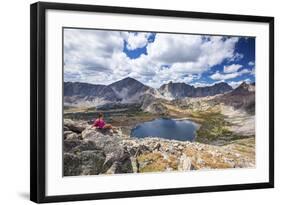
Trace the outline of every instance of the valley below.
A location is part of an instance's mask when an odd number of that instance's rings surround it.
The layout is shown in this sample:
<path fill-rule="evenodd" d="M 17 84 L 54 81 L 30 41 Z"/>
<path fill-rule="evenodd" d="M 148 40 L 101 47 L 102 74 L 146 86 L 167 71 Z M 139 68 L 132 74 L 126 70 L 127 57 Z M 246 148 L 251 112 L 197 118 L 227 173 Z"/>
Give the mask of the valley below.
<path fill-rule="evenodd" d="M 127 78 L 125 83 L 121 82 L 121 88 L 116 82 L 113 89 L 123 94 L 122 99 L 116 98 L 109 102 L 109 98 L 101 100 L 99 96 L 79 96 L 70 94 L 69 89 L 66 93 L 64 111 L 64 176 L 87 175 L 154 172 L 199 170 L 206 169 L 244 168 L 255 168 L 255 121 L 254 106 L 255 94 L 253 85 L 244 83 L 235 89 L 228 88 L 224 90 L 225 85 L 199 90 L 188 86 L 187 91 L 181 83 L 178 90 L 177 85 L 169 84 L 158 90 L 153 90 Z M 146 136 L 139 138 L 132 135 L 132 129 L 141 124 L 160 119 L 188 120 L 199 125 L 195 132 L 195 138 L 191 141 L 185 140 L 165 139 L 158 136 Z M 101 111 L 104 115 L 104 120 L 115 128 L 115 131 L 92 128 L 93 121 Z M 129 88 L 133 89 L 132 94 L 124 96 L 122 89 L 131 92 Z M 128 96 L 134 96 L 130 100 Z M 212 95 L 205 94 L 210 92 Z"/>

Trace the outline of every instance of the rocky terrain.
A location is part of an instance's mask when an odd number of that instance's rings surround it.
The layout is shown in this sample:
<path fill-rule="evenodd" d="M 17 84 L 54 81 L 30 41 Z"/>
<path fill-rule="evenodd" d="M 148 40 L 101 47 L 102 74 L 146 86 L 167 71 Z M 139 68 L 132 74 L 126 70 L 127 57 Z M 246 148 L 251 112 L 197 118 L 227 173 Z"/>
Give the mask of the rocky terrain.
<path fill-rule="evenodd" d="M 182 83 L 170 83 L 162 85 L 159 89 L 151 88 L 132 78 L 126 78 L 109 85 L 95 85 L 83 83 L 64 83 L 64 176 L 147 172 L 168 171 L 180 171 L 206 169 L 241 168 L 250 168 L 255 167 L 255 85 L 243 83 L 234 90 L 226 83 L 220 83 L 210 86 L 198 88 Z M 154 137 L 148 137 L 140 139 L 130 137 L 131 129 L 139 123 L 150 121 L 163 117 L 177 119 L 187 119 L 195 122 L 200 126 L 196 132 L 195 142 L 170 140 Z M 96 117 L 99 112 L 104 112 L 106 122 L 111 124 L 116 128 L 115 132 L 107 130 L 107 131 L 91 128 L 91 120 Z"/>
<path fill-rule="evenodd" d="M 123 134 L 120 129 L 115 132 L 108 130 L 105 131 L 93 128 L 86 122 L 80 121 L 64 120 L 64 176 L 108 174 L 129 173 L 157 172 L 160 171 L 182 171 L 206 169 L 244 168 L 251 168 L 255 166 L 255 139 L 252 137 L 230 141 L 227 145 L 219 146 L 211 145 L 195 142 L 168 140 L 157 138 L 147 138 L 141 139 L 131 138 Z"/>
<path fill-rule="evenodd" d="M 236 109 L 243 109 L 247 111 L 248 113 L 253 114 L 255 113 L 255 85 L 251 84 L 248 84 L 244 82 L 231 92 L 225 94 L 217 97 L 215 100 L 218 103 L 222 103 L 233 107 Z"/>

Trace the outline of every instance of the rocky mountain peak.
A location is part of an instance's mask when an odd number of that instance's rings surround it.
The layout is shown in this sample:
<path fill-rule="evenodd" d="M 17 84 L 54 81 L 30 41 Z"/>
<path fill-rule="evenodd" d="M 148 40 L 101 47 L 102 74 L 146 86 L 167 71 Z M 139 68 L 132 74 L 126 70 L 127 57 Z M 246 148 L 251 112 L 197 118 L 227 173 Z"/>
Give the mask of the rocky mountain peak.
<path fill-rule="evenodd" d="M 133 84 L 138 84 L 145 85 L 135 79 L 130 77 L 125 77 L 127 78 L 122 79 L 111 84 L 108 86 L 127 86 Z"/>
<path fill-rule="evenodd" d="M 114 90 L 114 91 L 118 97 L 122 99 L 123 102 L 134 102 L 138 101 L 140 96 L 144 94 L 150 87 L 147 86 L 131 77 L 128 77 L 113 83 L 107 86 L 109 87 Z"/>
<path fill-rule="evenodd" d="M 216 86 L 228 86 L 226 87 L 230 86 L 225 82 L 220 82 L 213 85 Z"/>
<path fill-rule="evenodd" d="M 233 94 L 246 94 L 250 92 L 254 92 L 255 90 L 255 85 L 251 84 L 247 84 L 246 82 L 242 82 L 237 88 L 232 91 Z"/>
<path fill-rule="evenodd" d="M 239 87 L 244 87 L 244 88 L 248 87 L 248 85 L 244 80 L 240 85 Z"/>
<path fill-rule="evenodd" d="M 193 92 L 194 87 L 189 85 L 185 83 L 179 82 L 173 82 L 171 81 L 167 84 L 163 84 L 159 89 L 159 91 L 163 96 L 174 99 L 174 98 L 179 99 L 177 98 L 191 97 Z"/>

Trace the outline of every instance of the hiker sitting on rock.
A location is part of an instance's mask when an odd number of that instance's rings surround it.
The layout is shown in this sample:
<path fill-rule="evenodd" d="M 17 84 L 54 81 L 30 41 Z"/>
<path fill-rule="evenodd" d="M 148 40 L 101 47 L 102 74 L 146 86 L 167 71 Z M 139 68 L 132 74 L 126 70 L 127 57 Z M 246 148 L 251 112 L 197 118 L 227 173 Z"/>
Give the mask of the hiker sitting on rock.
<path fill-rule="evenodd" d="M 114 132 L 112 125 L 110 124 L 106 124 L 103 118 L 103 113 L 99 113 L 98 117 L 95 121 L 93 125 L 93 127 L 95 127 L 101 129 L 112 129 Z"/>

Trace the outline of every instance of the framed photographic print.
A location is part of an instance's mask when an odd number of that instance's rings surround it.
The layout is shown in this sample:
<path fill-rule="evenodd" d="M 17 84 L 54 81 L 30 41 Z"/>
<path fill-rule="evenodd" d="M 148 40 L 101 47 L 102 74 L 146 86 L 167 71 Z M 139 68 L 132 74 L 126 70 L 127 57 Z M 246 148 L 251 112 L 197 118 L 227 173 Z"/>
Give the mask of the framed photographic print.
<path fill-rule="evenodd" d="M 49 202 L 100 199 L 220 191 L 268 188 L 274 188 L 274 17 L 223 14 L 87 5 L 39 2 L 31 5 L 31 142 L 31 158 L 30 197 L 33 202 Z"/>

